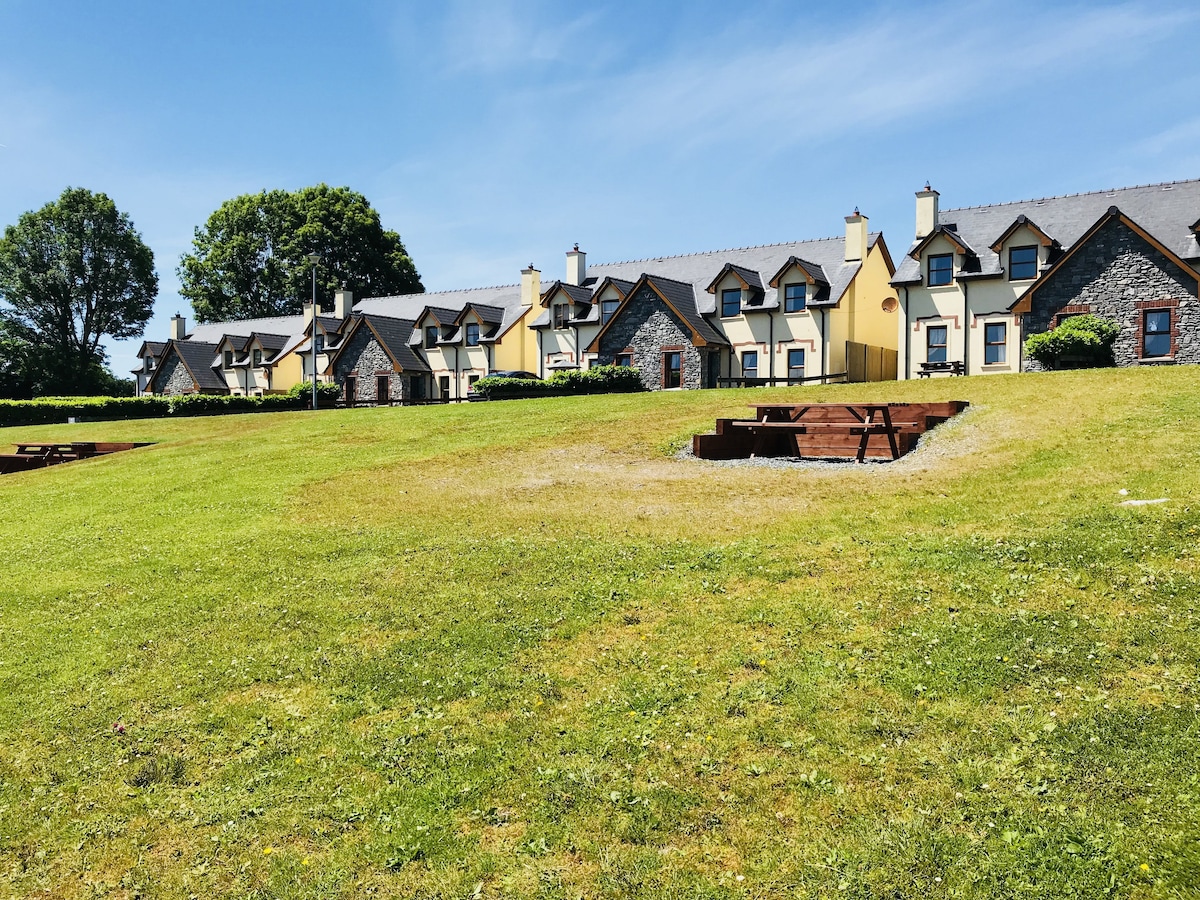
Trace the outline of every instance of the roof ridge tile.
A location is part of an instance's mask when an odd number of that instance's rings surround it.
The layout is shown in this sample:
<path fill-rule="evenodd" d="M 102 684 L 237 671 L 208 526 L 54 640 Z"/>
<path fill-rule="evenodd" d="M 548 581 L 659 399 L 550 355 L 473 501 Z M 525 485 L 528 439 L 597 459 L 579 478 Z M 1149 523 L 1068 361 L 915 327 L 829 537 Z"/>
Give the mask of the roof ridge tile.
<path fill-rule="evenodd" d="M 1090 196 L 1104 195 L 1142 189 L 1172 187 L 1182 185 L 1194 184 L 1200 182 L 1200 178 L 1196 178 L 1109 188 L 1058 195 L 1054 195 L 988 204 L 981 204 L 943 209 L 939 209 L 939 216 L 953 212 L 982 209 L 991 209 L 1008 206 L 1017 206 L 1048 201 Z"/>

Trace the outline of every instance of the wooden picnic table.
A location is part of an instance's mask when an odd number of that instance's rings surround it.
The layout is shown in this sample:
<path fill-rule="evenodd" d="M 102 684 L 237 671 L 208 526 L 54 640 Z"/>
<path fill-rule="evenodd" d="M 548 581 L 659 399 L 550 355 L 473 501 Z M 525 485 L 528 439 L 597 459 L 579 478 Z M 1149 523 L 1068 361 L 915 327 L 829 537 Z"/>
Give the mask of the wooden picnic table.
<path fill-rule="evenodd" d="M 761 450 L 769 434 L 781 432 L 789 436 L 797 457 L 802 456 L 798 436 L 816 431 L 826 430 L 861 436 L 855 456 L 857 462 L 864 462 L 870 438 L 875 434 L 886 435 L 893 461 L 901 455 L 896 436 L 903 427 L 916 427 L 916 422 L 897 423 L 892 421 L 891 410 L 903 404 L 875 403 L 772 403 L 750 405 L 756 412 L 754 420 L 745 422 L 735 421 L 734 425 L 748 430 L 757 435 L 754 454 Z M 816 412 L 821 420 L 805 418 Z M 847 418 L 835 418 L 843 413 Z"/>

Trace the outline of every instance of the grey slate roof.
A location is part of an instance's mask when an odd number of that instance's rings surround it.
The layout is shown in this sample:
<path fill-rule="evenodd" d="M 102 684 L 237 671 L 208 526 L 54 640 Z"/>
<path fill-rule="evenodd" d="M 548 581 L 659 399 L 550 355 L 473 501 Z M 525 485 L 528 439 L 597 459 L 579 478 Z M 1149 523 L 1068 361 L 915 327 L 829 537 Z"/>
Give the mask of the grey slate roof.
<path fill-rule="evenodd" d="M 307 323 L 303 315 L 288 316 L 197 324 L 187 337 L 188 341 L 208 342 L 217 345 L 224 336 L 248 336 L 256 331 L 277 334 L 293 335 L 304 330 Z"/>
<path fill-rule="evenodd" d="M 137 354 L 140 361 L 138 366 L 130 371 L 134 374 L 145 374 L 145 357 L 148 353 L 156 359 L 161 359 L 162 353 L 166 346 L 166 342 L 144 341 Z"/>
<path fill-rule="evenodd" d="M 1200 211 L 1200 179 L 982 206 L 939 210 L 938 225 L 954 225 L 959 237 L 975 249 L 979 260 L 978 277 L 1001 276 L 1006 261 L 989 248 L 1004 233 L 1018 216 L 1024 214 L 1066 251 L 1113 205 L 1179 256 L 1195 265 L 1200 261 L 1200 243 L 1191 227 Z M 921 263 L 906 254 L 900 261 L 892 283 L 898 285 L 920 283 L 922 279 Z M 909 252 L 921 242 L 914 241 Z"/>
<path fill-rule="evenodd" d="M 552 283 L 547 289 L 542 291 L 542 296 L 545 297 L 553 290 L 557 288 L 566 293 L 572 302 L 578 304 L 589 304 L 592 302 L 593 290 L 592 286 L 575 285 L 569 284 L 560 280 Z"/>
<path fill-rule="evenodd" d="M 643 272 L 691 284 L 695 295 L 695 307 L 701 316 L 717 312 L 718 297 L 705 291 L 708 285 L 727 263 L 758 274 L 760 283 L 764 285 L 764 301 L 752 309 L 777 309 L 780 304 L 779 290 L 767 286 L 767 282 L 792 255 L 819 266 L 831 285 L 828 299 L 811 302 L 809 306 L 834 306 L 861 267 L 861 261 L 844 262 L 845 244 L 843 236 L 821 239 L 714 251 L 680 256 L 654 258 L 589 266 L 589 275 L 602 279 L 607 276 L 636 280 Z M 880 236 L 876 231 L 869 235 L 868 248 L 873 248 Z"/>

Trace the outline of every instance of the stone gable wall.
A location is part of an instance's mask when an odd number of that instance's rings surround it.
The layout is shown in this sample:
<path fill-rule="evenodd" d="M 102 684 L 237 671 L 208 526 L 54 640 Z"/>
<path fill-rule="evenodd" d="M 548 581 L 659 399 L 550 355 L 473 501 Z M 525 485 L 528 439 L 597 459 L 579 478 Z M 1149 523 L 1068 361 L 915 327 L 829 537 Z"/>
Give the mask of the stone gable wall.
<path fill-rule="evenodd" d="M 389 397 L 391 401 L 410 399 L 409 376 L 393 372 L 393 362 L 368 327 L 362 325 L 357 329 L 348 346 L 340 355 L 334 368 L 334 377 L 337 383 L 344 384 L 346 377 L 352 374 L 356 376 L 355 398 L 346 398 L 348 402 L 373 403 L 378 400 L 376 377 L 383 372 L 389 373 Z"/>
<path fill-rule="evenodd" d="M 633 365 L 639 369 L 643 385 L 650 390 L 663 389 L 663 347 L 679 348 L 681 355 L 681 383 L 684 388 L 695 389 L 701 387 L 703 374 L 701 353 L 692 343 L 689 330 L 649 287 L 644 287 L 633 296 L 602 338 L 599 347 L 598 361 L 602 364 L 614 364 L 616 355 L 630 347 L 633 352 Z"/>
<path fill-rule="evenodd" d="M 195 392 L 196 387 L 193 379 L 177 353 L 171 352 L 168 357 L 161 365 L 165 371 L 161 371 L 157 374 L 156 383 L 159 395 L 172 396 Z"/>
<path fill-rule="evenodd" d="M 1197 300 L 1196 275 L 1187 273 L 1120 221 L 1113 220 L 1104 226 L 1034 296 L 1031 312 L 1022 317 L 1022 338 L 1051 329 L 1058 314 L 1087 312 L 1116 321 L 1122 329 L 1113 349 L 1117 366 L 1139 365 L 1143 310 L 1172 308 L 1174 360 L 1180 363 L 1200 363 L 1200 304 Z M 1034 360 L 1025 360 L 1025 370 L 1035 371 L 1041 368 Z"/>

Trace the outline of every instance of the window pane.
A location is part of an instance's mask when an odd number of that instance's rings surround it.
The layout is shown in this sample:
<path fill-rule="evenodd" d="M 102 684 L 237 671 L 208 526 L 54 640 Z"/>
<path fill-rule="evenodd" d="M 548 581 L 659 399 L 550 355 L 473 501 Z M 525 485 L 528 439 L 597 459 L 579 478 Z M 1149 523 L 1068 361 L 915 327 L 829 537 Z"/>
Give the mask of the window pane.
<path fill-rule="evenodd" d="M 1034 279 L 1037 274 L 1037 247 L 1015 247 L 1010 250 L 1010 280 Z"/>
<path fill-rule="evenodd" d="M 793 312 L 804 311 L 806 304 L 806 285 L 803 284 L 785 285 L 785 312 Z"/>
<path fill-rule="evenodd" d="M 801 381 L 804 377 L 805 355 L 805 351 L 793 349 L 788 351 L 787 361 L 789 381 Z"/>
<path fill-rule="evenodd" d="M 468 324 L 466 328 L 466 341 L 468 346 L 476 346 L 479 342 L 479 326 L 476 324 Z"/>
<path fill-rule="evenodd" d="M 1169 356 L 1171 352 L 1171 342 L 1169 334 L 1155 333 L 1157 334 L 1146 334 L 1144 344 L 1145 344 L 1144 355 L 1150 357 L 1165 356 Z"/>
<path fill-rule="evenodd" d="M 1006 323 L 987 323 L 985 327 L 985 364 L 1000 364 L 1006 362 Z"/>
<path fill-rule="evenodd" d="M 933 326 L 928 329 L 927 336 L 927 362 L 945 362 L 947 350 L 946 346 L 947 332 L 946 326 Z"/>
<path fill-rule="evenodd" d="M 758 378 L 758 353 L 754 351 L 743 352 L 742 359 L 742 373 L 744 378 Z"/>
<path fill-rule="evenodd" d="M 734 316 L 739 314 L 741 305 L 741 291 L 736 289 L 722 291 L 722 316 Z"/>
<path fill-rule="evenodd" d="M 611 319 L 619 304 L 619 300 L 604 300 L 601 305 L 601 325 L 605 324 Z"/>
<path fill-rule="evenodd" d="M 953 258 L 952 254 L 930 256 L 928 261 L 929 269 L 929 285 L 933 286 L 949 284 L 952 280 Z"/>
<path fill-rule="evenodd" d="M 1154 332 L 1162 333 L 1170 331 L 1170 313 L 1167 311 L 1146 312 L 1145 323 L 1145 332 L 1149 333 Z"/>

